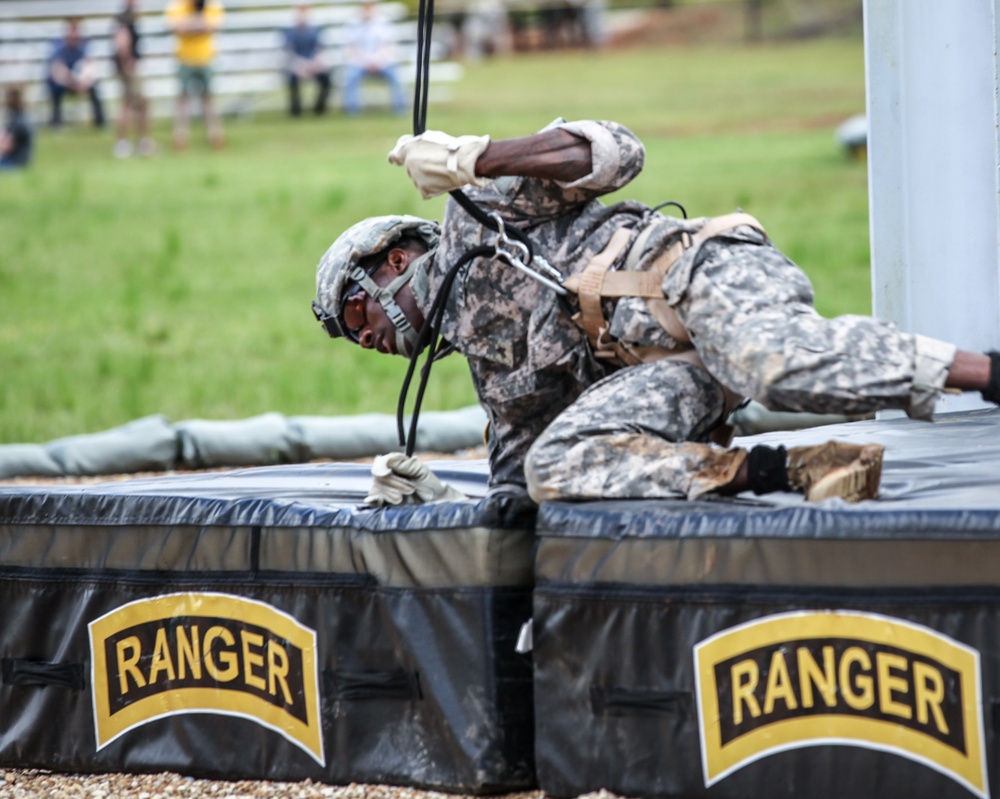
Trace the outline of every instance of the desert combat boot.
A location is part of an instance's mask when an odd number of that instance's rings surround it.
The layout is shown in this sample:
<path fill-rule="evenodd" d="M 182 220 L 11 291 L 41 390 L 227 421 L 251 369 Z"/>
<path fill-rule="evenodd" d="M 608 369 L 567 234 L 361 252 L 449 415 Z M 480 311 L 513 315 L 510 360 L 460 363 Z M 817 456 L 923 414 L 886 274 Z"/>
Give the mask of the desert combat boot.
<path fill-rule="evenodd" d="M 788 452 L 787 470 L 789 482 L 793 490 L 802 492 L 810 502 L 818 502 L 830 497 L 840 497 L 849 502 L 877 498 L 881 474 L 884 446 L 873 444 L 860 445 L 839 441 L 830 441 L 823 444 L 790 448 Z"/>

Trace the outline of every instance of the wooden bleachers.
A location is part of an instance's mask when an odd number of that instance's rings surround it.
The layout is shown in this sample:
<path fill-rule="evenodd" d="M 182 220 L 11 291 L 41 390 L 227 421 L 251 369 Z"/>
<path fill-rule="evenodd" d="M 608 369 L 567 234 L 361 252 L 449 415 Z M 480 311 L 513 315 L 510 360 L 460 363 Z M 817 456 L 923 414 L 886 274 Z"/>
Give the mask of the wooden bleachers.
<path fill-rule="evenodd" d="M 109 108 L 114 106 L 121 92 L 112 61 L 112 18 L 122 7 L 121 0 L 0 0 L 0 86 L 15 83 L 25 85 L 29 104 L 39 117 L 47 109 L 48 99 L 44 83 L 45 65 L 53 40 L 63 34 L 67 16 L 81 17 L 83 33 L 89 41 L 89 53 L 100 77 L 100 96 Z M 224 28 L 218 33 L 213 88 L 224 114 L 246 114 L 258 110 L 282 107 L 285 101 L 281 29 L 292 24 L 297 0 L 222 0 L 226 13 Z M 139 7 L 142 58 L 139 69 L 154 117 L 169 115 L 177 89 L 174 37 L 164 23 L 163 12 L 169 0 L 141 0 Z M 338 101 L 347 26 L 357 13 L 357 0 L 323 0 L 311 3 L 311 22 L 323 29 L 324 56 L 334 69 L 335 105 Z M 402 3 L 388 0 L 381 4 L 382 13 L 392 22 L 399 42 L 402 81 L 412 85 L 415 76 L 416 26 Z M 432 46 L 431 96 L 434 101 L 448 99 L 448 84 L 461 77 L 462 65 L 443 59 L 444 47 Z M 377 104 L 388 104 L 388 93 L 379 81 L 365 84 L 366 99 Z"/>

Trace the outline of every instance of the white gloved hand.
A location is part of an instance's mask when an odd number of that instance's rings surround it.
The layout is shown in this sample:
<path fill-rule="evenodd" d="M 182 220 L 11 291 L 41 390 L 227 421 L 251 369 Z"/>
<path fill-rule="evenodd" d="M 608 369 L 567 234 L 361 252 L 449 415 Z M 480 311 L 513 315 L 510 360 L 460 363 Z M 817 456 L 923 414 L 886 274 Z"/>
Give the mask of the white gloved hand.
<path fill-rule="evenodd" d="M 396 145 L 388 155 L 389 163 L 405 166 L 407 173 L 425 199 L 436 196 L 471 183 L 478 186 L 485 185 L 489 179 L 476 176 L 475 169 L 477 160 L 490 143 L 490 137 L 466 135 L 456 138 L 440 131 L 431 130 L 417 136 L 407 134 L 400 137 Z"/>
<path fill-rule="evenodd" d="M 395 505 L 466 499 L 465 495 L 441 481 L 419 458 L 396 452 L 376 457 L 372 465 L 373 483 L 365 500 L 366 504 L 378 507 L 385 505 Z"/>

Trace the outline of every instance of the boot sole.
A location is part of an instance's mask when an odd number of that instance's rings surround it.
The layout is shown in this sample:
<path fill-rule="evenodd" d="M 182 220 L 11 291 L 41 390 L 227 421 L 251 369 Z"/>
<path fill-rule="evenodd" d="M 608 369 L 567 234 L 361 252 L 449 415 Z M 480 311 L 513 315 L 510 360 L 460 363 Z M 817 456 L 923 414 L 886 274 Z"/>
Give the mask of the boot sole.
<path fill-rule="evenodd" d="M 833 470 L 810 487 L 806 497 L 809 502 L 818 502 L 831 497 L 840 497 L 848 502 L 856 502 L 867 499 L 877 499 L 881 475 L 884 448 L 879 445 L 870 444 L 863 447 L 855 460 L 848 464 Z"/>

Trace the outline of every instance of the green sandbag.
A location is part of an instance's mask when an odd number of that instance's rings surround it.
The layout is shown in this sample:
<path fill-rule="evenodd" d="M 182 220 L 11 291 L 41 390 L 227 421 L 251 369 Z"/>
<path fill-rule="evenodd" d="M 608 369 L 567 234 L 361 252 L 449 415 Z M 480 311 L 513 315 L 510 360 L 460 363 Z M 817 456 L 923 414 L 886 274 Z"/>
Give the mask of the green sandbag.
<path fill-rule="evenodd" d="M 399 444 L 396 419 L 394 415 L 373 413 L 347 417 L 297 416 L 289 419 L 290 425 L 298 431 L 309 460 L 318 459 L 351 459 L 374 456 L 402 449 Z M 423 411 L 418 421 L 415 447 L 421 451 L 453 452 L 478 446 L 483 443 L 486 415 L 479 405 L 451 411 Z M 405 433 L 409 434 L 410 419 L 405 419 Z"/>
<path fill-rule="evenodd" d="M 77 435 L 55 440 L 43 447 L 63 475 L 96 475 L 145 471 L 161 471 L 174 468 L 177 456 L 177 439 L 173 428 L 163 415 L 152 415 L 100 433 Z"/>
<path fill-rule="evenodd" d="M 305 449 L 307 460 L 325 459 L 342 460 L 370 457 L 399 449 L 395 417 L 388 414 L 371 413 L 348 417 L 298 416 L 289 418 L 289 423 L 298 433 Z"/>
<path fill-rule="evenodd" d="M 62 470 L 47 452 L 44 445 L 34 444 L 11 444 L 0 446 L 0 479 L 24 476 L 56 476 L 62 474 Z"/>
<path fill-rule="evenodd" d="M 244 420 L 220 421 L 194 419 L 178 423 L 175 428 L 179 441 L 181 467 L 191 469 L 224 466 L 251 466 L 301 462 L 307 459 L 300 435 L 282 414 L 268 413 Z"/>

